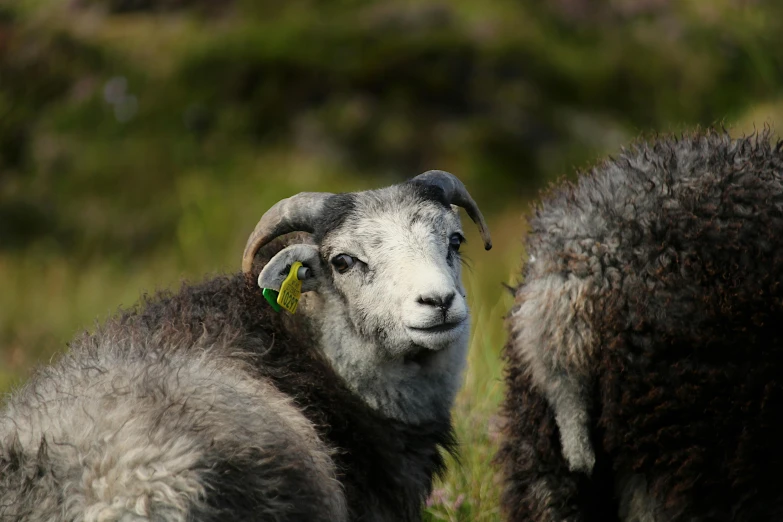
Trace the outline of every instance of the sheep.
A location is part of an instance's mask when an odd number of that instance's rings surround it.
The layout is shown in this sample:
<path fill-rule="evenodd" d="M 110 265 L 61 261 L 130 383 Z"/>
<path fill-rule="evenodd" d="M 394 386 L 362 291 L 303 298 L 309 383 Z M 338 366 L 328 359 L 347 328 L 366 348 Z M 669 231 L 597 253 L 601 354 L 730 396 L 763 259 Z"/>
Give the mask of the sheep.
<path fill-rule="evenodd" d="M 38 370 L 26 384 L 8 397 L 0 419 L 0 519 L 66 521 L 154 520 L 173 521 L 261 520 L 278 521 L 418 521 L 434 475 L 444 471 L 443 451 L 455 451 L 450 411 L 466 360 L 470 319 L 461 278 L 460 245 L 464 242 L 457 206 L 463 206 L 479 227 L 487 250 L 492 246 L 489 231 L 477 205 L 457 177 L 442 171 L 429 171 L 406 182 L 382 189 L 345 194 L 303 193 L 281 201 L 265 213 L 247 242 L 240 273 L 185 285 L 177 292 L 145 297 L 140 304 L 115 316 L 95 331 L 76 338 L 59 361 Z M 296 261 L 303 262 L 301 303 L 294 314 L 275 311 L 265 299 L 261 287 L 278 290 Z"/>
<path fill-rule="evenodd" d="M 502 443 L 496 459 L 505 482 L 502 503 L 508 521 L 745 521 L 776 520 L 783 517 L 780 483 L 783 397 L 783 336 L 780 327 L 783 315 L 783 144 L 772 143 L 770 131 L 734 140 L 723 131 L 710 129 L 638 144 L 547 194 L 530 219 L 523 283 L 515 289 L 515 302 L 507 317 L 508 341 L 505 349 L 507 393 L 502 406 Z"/>

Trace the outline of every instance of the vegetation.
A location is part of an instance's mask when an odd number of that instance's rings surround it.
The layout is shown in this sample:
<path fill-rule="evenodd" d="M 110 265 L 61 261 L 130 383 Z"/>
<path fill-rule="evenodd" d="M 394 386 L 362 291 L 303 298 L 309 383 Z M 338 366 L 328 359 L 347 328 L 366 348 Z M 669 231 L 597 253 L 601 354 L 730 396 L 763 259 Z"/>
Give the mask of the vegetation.
<path fill-rule="evenodd" d="M 245 238 L 263 211 L 280 198 L 302 190 L 352 191 L 392 183 L 433 167 L 452 171 L 464 180 L 489 217 L 496 249 L 484 254 L 470 227 L 468 284 L 475 321 L 467 380 L 455 410 L 462 459 L 438 485 L 427 509 L 428 520 L 498 520 L 498 486 L 490 463 L 497 434 L 496 408 L 502 394 L 503 317 L 512 299 L 501 283 L 514 283 L 522 257 L 523 214 L 541 186 L 644 134 L 722 122 L 738 133 L 783 119 L 783 5 L 772 0 L 558 0 L 550 2 L 531 0 L 407 0 L 232 0 L 17 0 L 0 4 L 0 390 L 21 382 L 31 367 L 59 352 L 77 331 L 136 301 L 141 292 L 178 286 L 179 281 L 237 269 Z"/>

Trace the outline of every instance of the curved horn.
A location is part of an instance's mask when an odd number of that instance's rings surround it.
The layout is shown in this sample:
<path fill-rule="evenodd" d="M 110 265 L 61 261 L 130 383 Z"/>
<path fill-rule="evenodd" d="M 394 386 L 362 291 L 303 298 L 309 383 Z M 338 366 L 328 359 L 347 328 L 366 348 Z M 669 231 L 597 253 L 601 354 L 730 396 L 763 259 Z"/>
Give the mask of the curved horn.
<path fill-rule="evenodd" d="M 260 248 L 267 244 L 277 237 L 294 231 L 314 232 L 315 225 L 320 217 L 326 199 L 332 195 L 331 193 L 311 192 L 303 192 L 280 201 L 274 205 L 262 216 L 248 240 L 243 254 L 242 265 L 243 272 L 247 274 L 251 272 L 254 257 Z"/>
<path fill-rule="evenodd" d="M 488 227 L 478 206 L 472 198 L 463 183 L 454 175 L 444 171 L 436 170 L 430 170 L 413 178 L 410 181 L 439 187 L 444 191 L 446 199 L 450 204 L 454 204 L 465 209 L 470 217 L 478 227 L 486 250 L 490 250 L 492 246 L 491 236 Z"/>

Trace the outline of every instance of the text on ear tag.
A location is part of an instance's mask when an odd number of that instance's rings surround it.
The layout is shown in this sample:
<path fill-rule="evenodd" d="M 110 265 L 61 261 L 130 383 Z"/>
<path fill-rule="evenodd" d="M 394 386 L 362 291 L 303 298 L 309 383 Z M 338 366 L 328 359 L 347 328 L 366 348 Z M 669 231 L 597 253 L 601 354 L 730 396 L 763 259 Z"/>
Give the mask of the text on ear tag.
<path fill-rule="evenodd" d="M 298 276 L 299 268 L 303 266 L 301 262 L 297 261 L 292 264 L 288 275 L 282 284 L 276 302 L 283 308 L 293 314 L 296 310 L 301 296 L 302 283 Z"/>

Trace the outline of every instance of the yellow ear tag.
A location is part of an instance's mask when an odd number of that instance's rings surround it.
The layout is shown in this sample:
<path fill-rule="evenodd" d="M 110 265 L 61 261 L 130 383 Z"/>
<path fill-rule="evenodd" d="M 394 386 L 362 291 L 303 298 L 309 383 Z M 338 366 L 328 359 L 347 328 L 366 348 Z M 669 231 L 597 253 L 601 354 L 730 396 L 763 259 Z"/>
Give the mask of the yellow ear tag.
<path fill-rule="evenodd" d="M 296 310 L 301 296 L 302 281 L 298 277 L 297 273 L 299 268 L 303 266 L 301 262 L 297 261 L 292 264 L 288 275 L 282 284 L 277 299 L 277 303 L 283 308 L 293 314 Z"/>

